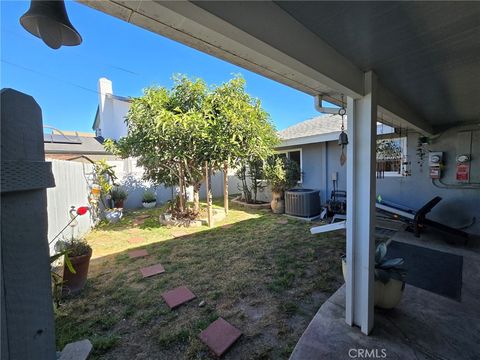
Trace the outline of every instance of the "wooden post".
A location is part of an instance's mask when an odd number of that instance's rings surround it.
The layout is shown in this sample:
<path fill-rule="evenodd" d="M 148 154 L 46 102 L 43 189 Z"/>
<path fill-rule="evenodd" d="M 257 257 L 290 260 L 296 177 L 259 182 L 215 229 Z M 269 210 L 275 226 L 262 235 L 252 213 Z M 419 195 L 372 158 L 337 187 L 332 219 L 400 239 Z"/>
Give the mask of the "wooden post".
<path fill-rule="evenodd" d="M 225 215 L 227 216 L 229 211 L 229 207 L 228 190 L 228 164 L 226 161 L 224 164 L 224 179 L 223 183 L 224 189 L 223 193 L 224 199 L 224 207 Z"/>
<path fill-rule="evenodd" d="M 54 322 L 47 229 L 48 225 L 46 188 L 55 186 L 50 163 L 45 162 L 44 151 L 42 118 L 41 109 L 32 97 L 10 89 L 3 89 L 1 93 L 1 230 L 1 359 L 56 359 Z"/>
<path fill-rule="evenodd" d="M 205 171 L 206 177 L 205 175 L 206 183 L 206 192 L 207 212 L 208 227 L 213 227 L 213 223 L 212 202 L 211 179 L 211 167 L 210 165 L 206 160 L 205 165 Z"/>

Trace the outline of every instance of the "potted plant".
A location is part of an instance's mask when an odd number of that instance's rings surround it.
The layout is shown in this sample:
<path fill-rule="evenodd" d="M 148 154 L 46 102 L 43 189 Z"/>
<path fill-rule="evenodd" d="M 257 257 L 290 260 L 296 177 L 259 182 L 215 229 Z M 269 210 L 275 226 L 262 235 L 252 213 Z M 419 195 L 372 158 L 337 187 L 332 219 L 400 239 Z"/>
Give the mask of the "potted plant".
<path fill-rule="evenodd" d="M 144 208 L 154 208 L 156 205 L 156 194 L 152 191 L 146 191 L 143 195 L 142 204 Z"/>
<path fill-rule="evenodd" d="M 117 208 L 123 208 L 124 206 L 124 202 L 128 196 L 127 192 L 123 189 L 119 187 L 114 187 L 110 192 L 111 197 L 114 203 L 114 207 Z"/>
<path fill-rule="evenodd" d="M 92 249 L 88 243 L 83 239 L 71 238 L 73 239 L 57 241 L 56 250 L 61 254 L 66 254 L 63 271 L 62 293 L 76 293 L 80 291 L 84 288 L 87 279 L 90 260 L 92 253 Z"/>
<path fill-rule="evenodd" d="M 264 176 L 272 192 L 271 208 L 274 213 L 281 214 L 285 212 L 284 193 L 285 191 L 296 186 L 300 177 L 300 170 L 297 163 L 287 158 L 276 157 L 267 161 L 267 162 L 264 168 Z"/>
<path fill-rule="evenodd" d="M 397 258 L 385 260 L 387 249 L 386 243 L 382 242 L 377 246 L 375 256 L 375 273 L 374 296 L 374 305 L 379 308 L 388 309 L 394 308 L 400 301 L 405 287 L 406 270 L 402 266 L 405 260 L 401 258 Z M 346 282 L 347 272 L 347 266 L 346 257 L 342 256 L 342 270 L 344 279 Z"/>

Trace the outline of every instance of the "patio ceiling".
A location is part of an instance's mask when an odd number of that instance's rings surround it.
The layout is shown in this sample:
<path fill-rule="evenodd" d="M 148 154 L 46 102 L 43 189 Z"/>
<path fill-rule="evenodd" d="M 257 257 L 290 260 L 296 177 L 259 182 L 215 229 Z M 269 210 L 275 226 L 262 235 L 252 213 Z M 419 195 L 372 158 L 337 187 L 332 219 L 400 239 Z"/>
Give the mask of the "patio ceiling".
<path fill-rule="evenodd" d="M 403 3 L 393 2 L 372 3 L 338 2 L 242 2 L 232 1 L 166 2 L 146 0 L 142 1 L 96 1 L 80 0 L 80 2 L 248 69 L 312 95 L 324 94 L 326 99 L 338 103 L 342 93 L 355 99 L 363 96 L 365 90 L 363 73 L 372 69 L 379 78 L 379 119 L 388 124 L 405 126 L 426 133 L 434 133 L 449 127 L 480 120 L 480 48 L 480 4 L 473 2 L 456 3 L 448 2 Z"/>
<path fill-rule="evenodd" d="M 480 4 L 464 2 L 359 2 L 355 3 L 331 2 L 309 2 L 281 1 L 276 3 L 312 32 L 324 40 L 363 71 L 373 70 L 387 87 L 403 99 L 434 126 L 447 126 L 453 123 L 480 121 L 480 19 Z"/>

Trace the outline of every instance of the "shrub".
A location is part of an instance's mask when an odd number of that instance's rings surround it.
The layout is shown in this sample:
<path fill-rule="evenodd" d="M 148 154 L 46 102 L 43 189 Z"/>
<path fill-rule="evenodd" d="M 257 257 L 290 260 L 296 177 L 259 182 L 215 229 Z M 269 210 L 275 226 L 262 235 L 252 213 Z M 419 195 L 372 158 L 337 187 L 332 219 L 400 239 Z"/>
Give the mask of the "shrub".
<path fill-rule="evenodd" d="M 83 239 L 79 239 L 73 238 L 70 240 L 60 240 L 56 243 L 55 248 L 57 252 L 62 253 L 66 252 L 69 257 L 73 257 L 80 256 L 88 254 L 91 250 L 90 245 Z"/>
<path fill-rule="evenodd" d="M 143 195 L 143 197 L 142 202 L 147 203 L 157 202 L 156 201 L 156 194 L 154 192 L 150 191 L 146 191 Z"/>
<path fill-rule="evenodd" d="M 127 192 L 123 189 L 119 187 L 114 187 L 110 192 L 111 197 L 113 201 L 118 201 L 125 200 L 128 196 Z"/>
<path fill-rule="evenodd" d="M 264 176 L 270 186 L 273 192 L 282 193 L 287 190 L 296 186 L 301 174 L 297 163 L 287 158 L 274 157 L 267 162 L 264 167 Z"/>

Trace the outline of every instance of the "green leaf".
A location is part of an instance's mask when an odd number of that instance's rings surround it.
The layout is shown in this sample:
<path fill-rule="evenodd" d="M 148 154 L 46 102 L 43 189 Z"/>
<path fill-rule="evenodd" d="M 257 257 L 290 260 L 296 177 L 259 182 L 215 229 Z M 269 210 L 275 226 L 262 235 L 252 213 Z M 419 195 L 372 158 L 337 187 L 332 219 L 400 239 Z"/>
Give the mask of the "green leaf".
<path fill-rule="evenodd" d="M 76 274 L 76 272 L 70 259 L 68 255 L 68 252 L 66 252 L 65 255 L 64 260 L 67 267 L 71 273 Z"/>

